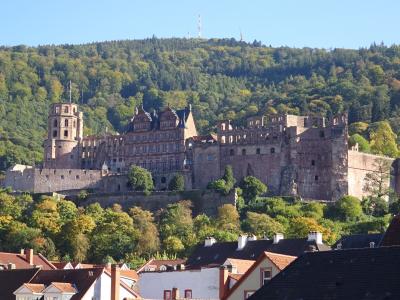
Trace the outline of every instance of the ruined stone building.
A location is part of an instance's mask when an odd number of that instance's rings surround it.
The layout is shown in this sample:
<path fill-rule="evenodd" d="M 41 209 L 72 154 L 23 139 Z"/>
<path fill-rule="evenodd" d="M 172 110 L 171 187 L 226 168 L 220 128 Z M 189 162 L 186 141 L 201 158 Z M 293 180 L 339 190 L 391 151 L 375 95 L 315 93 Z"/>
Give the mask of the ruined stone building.
<path fill-rule="evenodd" d="M 249 175 L 255 176 L 267 185 L 271 194 L 280 195 L 298 195 L 305 199 L 334 200 L 346 194 L 362 197 L 365 193 L 363 188 L 365 175 L 376 170 L 375 163 L 379 156 L 362 153 L 348 147 L 347 115 L 332 118 L 286 115 L 278 115 L 270 117 L 254 117 L 247 119 L 247 127 L 236 127 L 229 121 L 223 121 L 218 123 L 216 134 L 198 135 L 191 107 L 179 110 L 168 107 L 158 112 L 148 113 L 142 108 L 136 109 L 127 131 L 122 134 L 106 134 L 98 136 L 83 136 L 83 116 L 76 104 L 68 103 L 59 103 L 51 105 L 48 118 L 48 134 L 44 146 L 44 161 L 42 167 L 16 166 L 7 171 L 5 185 L 11 186 L 16 190 L 43 192 L 89 188 L 110 191 L 124 191 L 128 189 L 126 175 L 131 165 L 138 165 L 151 171 L 157 189 L 166 189 L 173 174 L 180 173 L 184 175 L 187 189 L 204 189 L 210 181 L 221 177 L 227 165 L 231 165 L 237 180 Z M 396 186 L 398 175 L 391 183 Z"/>

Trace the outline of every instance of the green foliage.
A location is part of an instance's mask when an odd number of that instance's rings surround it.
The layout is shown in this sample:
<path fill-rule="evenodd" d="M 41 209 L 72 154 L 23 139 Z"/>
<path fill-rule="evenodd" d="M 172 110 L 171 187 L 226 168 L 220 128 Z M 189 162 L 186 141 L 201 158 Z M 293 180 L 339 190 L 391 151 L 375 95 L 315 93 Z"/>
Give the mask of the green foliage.
<path fill-rule="evenodd" d="M 345 196 L 340 199 L 333 205 L 330 208 L 329 206 L 330 212 L 327 214 L 334 218 L 343 221 L 354 221 L 361 217 L 363 212 L 362 209 L 361 202 L 358 198 L 351 196 Z"/>
<path fill-rule="evenodd" d="M 182 174 L 175 174 L 169 183 L 168 188 L 171 191 L 183 191 L 185 188 L 185 183 L 184 178 Z"/>
<path fill-rule="evenodd" d="M 357 143 L 359 151 L 366 153 L 370 153 L 371 151 L 369 143 L 364 137 L 357 133 L 350 136 L 348 143 L 349 143 L 349 146 L 355 146 Z"/>
<path fill-rule="evenodd" d="M 384 121 L 373 124 L 375 126 L 371 126 L 370 133 L 370 139 L 371 151 L 376 154 L 385 155 L 391 157 L 397 157 L 399 152 L 398 147 L 396 141 L 397 135 L 393 132 L 391 127 L 389 123 L 385 121 Z"/>
<path fill-rule="evenodd" d="M 132 166 L 129 171 L 128 175 L 129 181 L 133 190 L 138 191 L 143 191 L 148 193 L 154 189 L 154 186 L 151 173 L 148 170 L 138 166 Z"/>
<path fill-rule="evenodd" d="M 352 136 L 356 134 L 363 135 L 361 136 L 365 135 L 366 132 L 368 128 L 368 124 L 364 122 L 355 122 L 349 125 L 349 135 Z"/>
<path fill-rule="evenodd" d="M 245 200 L 248 203 L 253 200 L 258 196 L 267 192 L 267 188 L 265 184 L 264 184 L 257 178 L 253 176 L 247 176 L 242 179 L 242 180 L 240 184 L 240 188 L 242 189 L 242 193 Z"/>
<path fill-rule="evenodd" d="M 252 233 L 259 237 L 265 237 L 272 238 L 275 233 L 281 233 L 285 232 L 284 226 L 269 216 L 265 214 L 261 214 L 249 211 L 244 222 L 243 226 L 246 232 Z"/>
<path fill-rule="evenodd" d="M 218 179 L 209 183 L 207 187 L 209 189 L 215 190 L 216 191 L 224 195 L 228 195 L 232 189 L 233 189 L 236 182 L 235 178 L 234 178 L 232 166 L 228 165 L 227 165 L 224 170 L 224 174 L 221 179 Z"/>

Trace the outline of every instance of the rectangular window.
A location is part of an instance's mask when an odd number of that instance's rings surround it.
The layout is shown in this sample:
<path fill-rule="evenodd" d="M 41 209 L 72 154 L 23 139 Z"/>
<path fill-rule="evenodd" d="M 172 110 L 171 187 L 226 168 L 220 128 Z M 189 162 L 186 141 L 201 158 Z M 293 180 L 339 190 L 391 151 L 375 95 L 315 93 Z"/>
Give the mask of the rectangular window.
<path fill-rule="evenodd" d="M 188 289 L 187 288 L 184 292 L 184 298 L 188 299 L 192 299 L 192 290 Z"/>
<path fill-rule="evenodd" d="M 68 130 L 64 130 L 64 137 L 68 137 Z"/>
<path fill-rule="evenodd" d="M 166 300 L 172 300 L 172 294 L 171 290 L 164 290 L 164 292 L 163 299 Z"/>
<path fill-rule="evenodd" d="M 264 285 L 271 280 L 272 276 L 272 268 L 262 268 L 260 269 L 261 275 L 261 285 Z"/>

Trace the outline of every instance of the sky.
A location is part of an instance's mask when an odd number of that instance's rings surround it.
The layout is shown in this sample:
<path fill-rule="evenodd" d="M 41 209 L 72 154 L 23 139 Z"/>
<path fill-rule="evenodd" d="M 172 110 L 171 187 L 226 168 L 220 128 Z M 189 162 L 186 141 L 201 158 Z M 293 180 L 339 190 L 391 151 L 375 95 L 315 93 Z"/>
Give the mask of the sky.
<path fill-rule="evenodd" d="M 198 20 L 200 15 L 202 27 L 201 34 L 202 38 L 234 38 L 239 40 L 242 33 L 243 40 L 250 42 L 257 40 L 266 45 L 279 46 L 328 48 L 353 48 L 368 47 L 373 43 L 400 44 L 399 16 L 400 8 L 400 0 L 240 0 L 139 0 L 0 0 L 0 45 L 11 46 L 23 44 L 33 46 L 48 44 L 79 44 L 100 41 L 126 39 L 141 39 L 155 36 L 160 38 L 177 37 L 198 37 Z"/>

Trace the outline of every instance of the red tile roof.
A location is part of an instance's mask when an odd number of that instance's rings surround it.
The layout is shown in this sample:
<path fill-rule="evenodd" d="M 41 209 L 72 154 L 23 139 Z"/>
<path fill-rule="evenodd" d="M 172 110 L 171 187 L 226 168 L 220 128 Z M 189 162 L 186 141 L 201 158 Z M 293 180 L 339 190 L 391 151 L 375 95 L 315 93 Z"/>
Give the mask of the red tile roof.
<path fill-rule="evenodd" d="M 292 256 L 279 254 L 268 252 L 264 252 L 265 256 L 269 258 L 269 259 L 280 271 L 287 267 L 290 263 L 296 259 L 298 257 Z"/>
<path fill-rule="evenodd" d="M 228 258 L 227 261 L 229 260 L 230 264 L 235 267 L 236 267 L 237 271 L 237 273 L 242 274 L 244 274 L 255 262 L 255 260 L 246 260 L 240 259 Z"/>
<path fill-rule="evenodd" d="M 52 285 L 53 286 L 60 290 L 61 292 L 68 293 L 77 293 L 77 291 L 73 284 L 69 283 L 59 282 L 52 282 L 50 286 Z"/>
<path fill-rule="evenodd" d="M 23 285 L 34 293 L 40 293 L 45 289 L 45 285 L 43 284 L 38 284 L 26 283 Z"/>
<path fill-rule="evenodd" d="M 51 263 L 43 256 L 39 254 L 33 256 L 33 265 L 30 265 L 28 261 L 26 259 L 24 254 L 14 253 L 0 252 L 0 265 L 3 265 L 3 267 L 7 267 L 8 264 L 14 264 L 16 269 L 20 269 L 33 268 L 36 266 L 41 266 L 42 269 L 47 270 L 56 269 L 56 267 Z"/>

